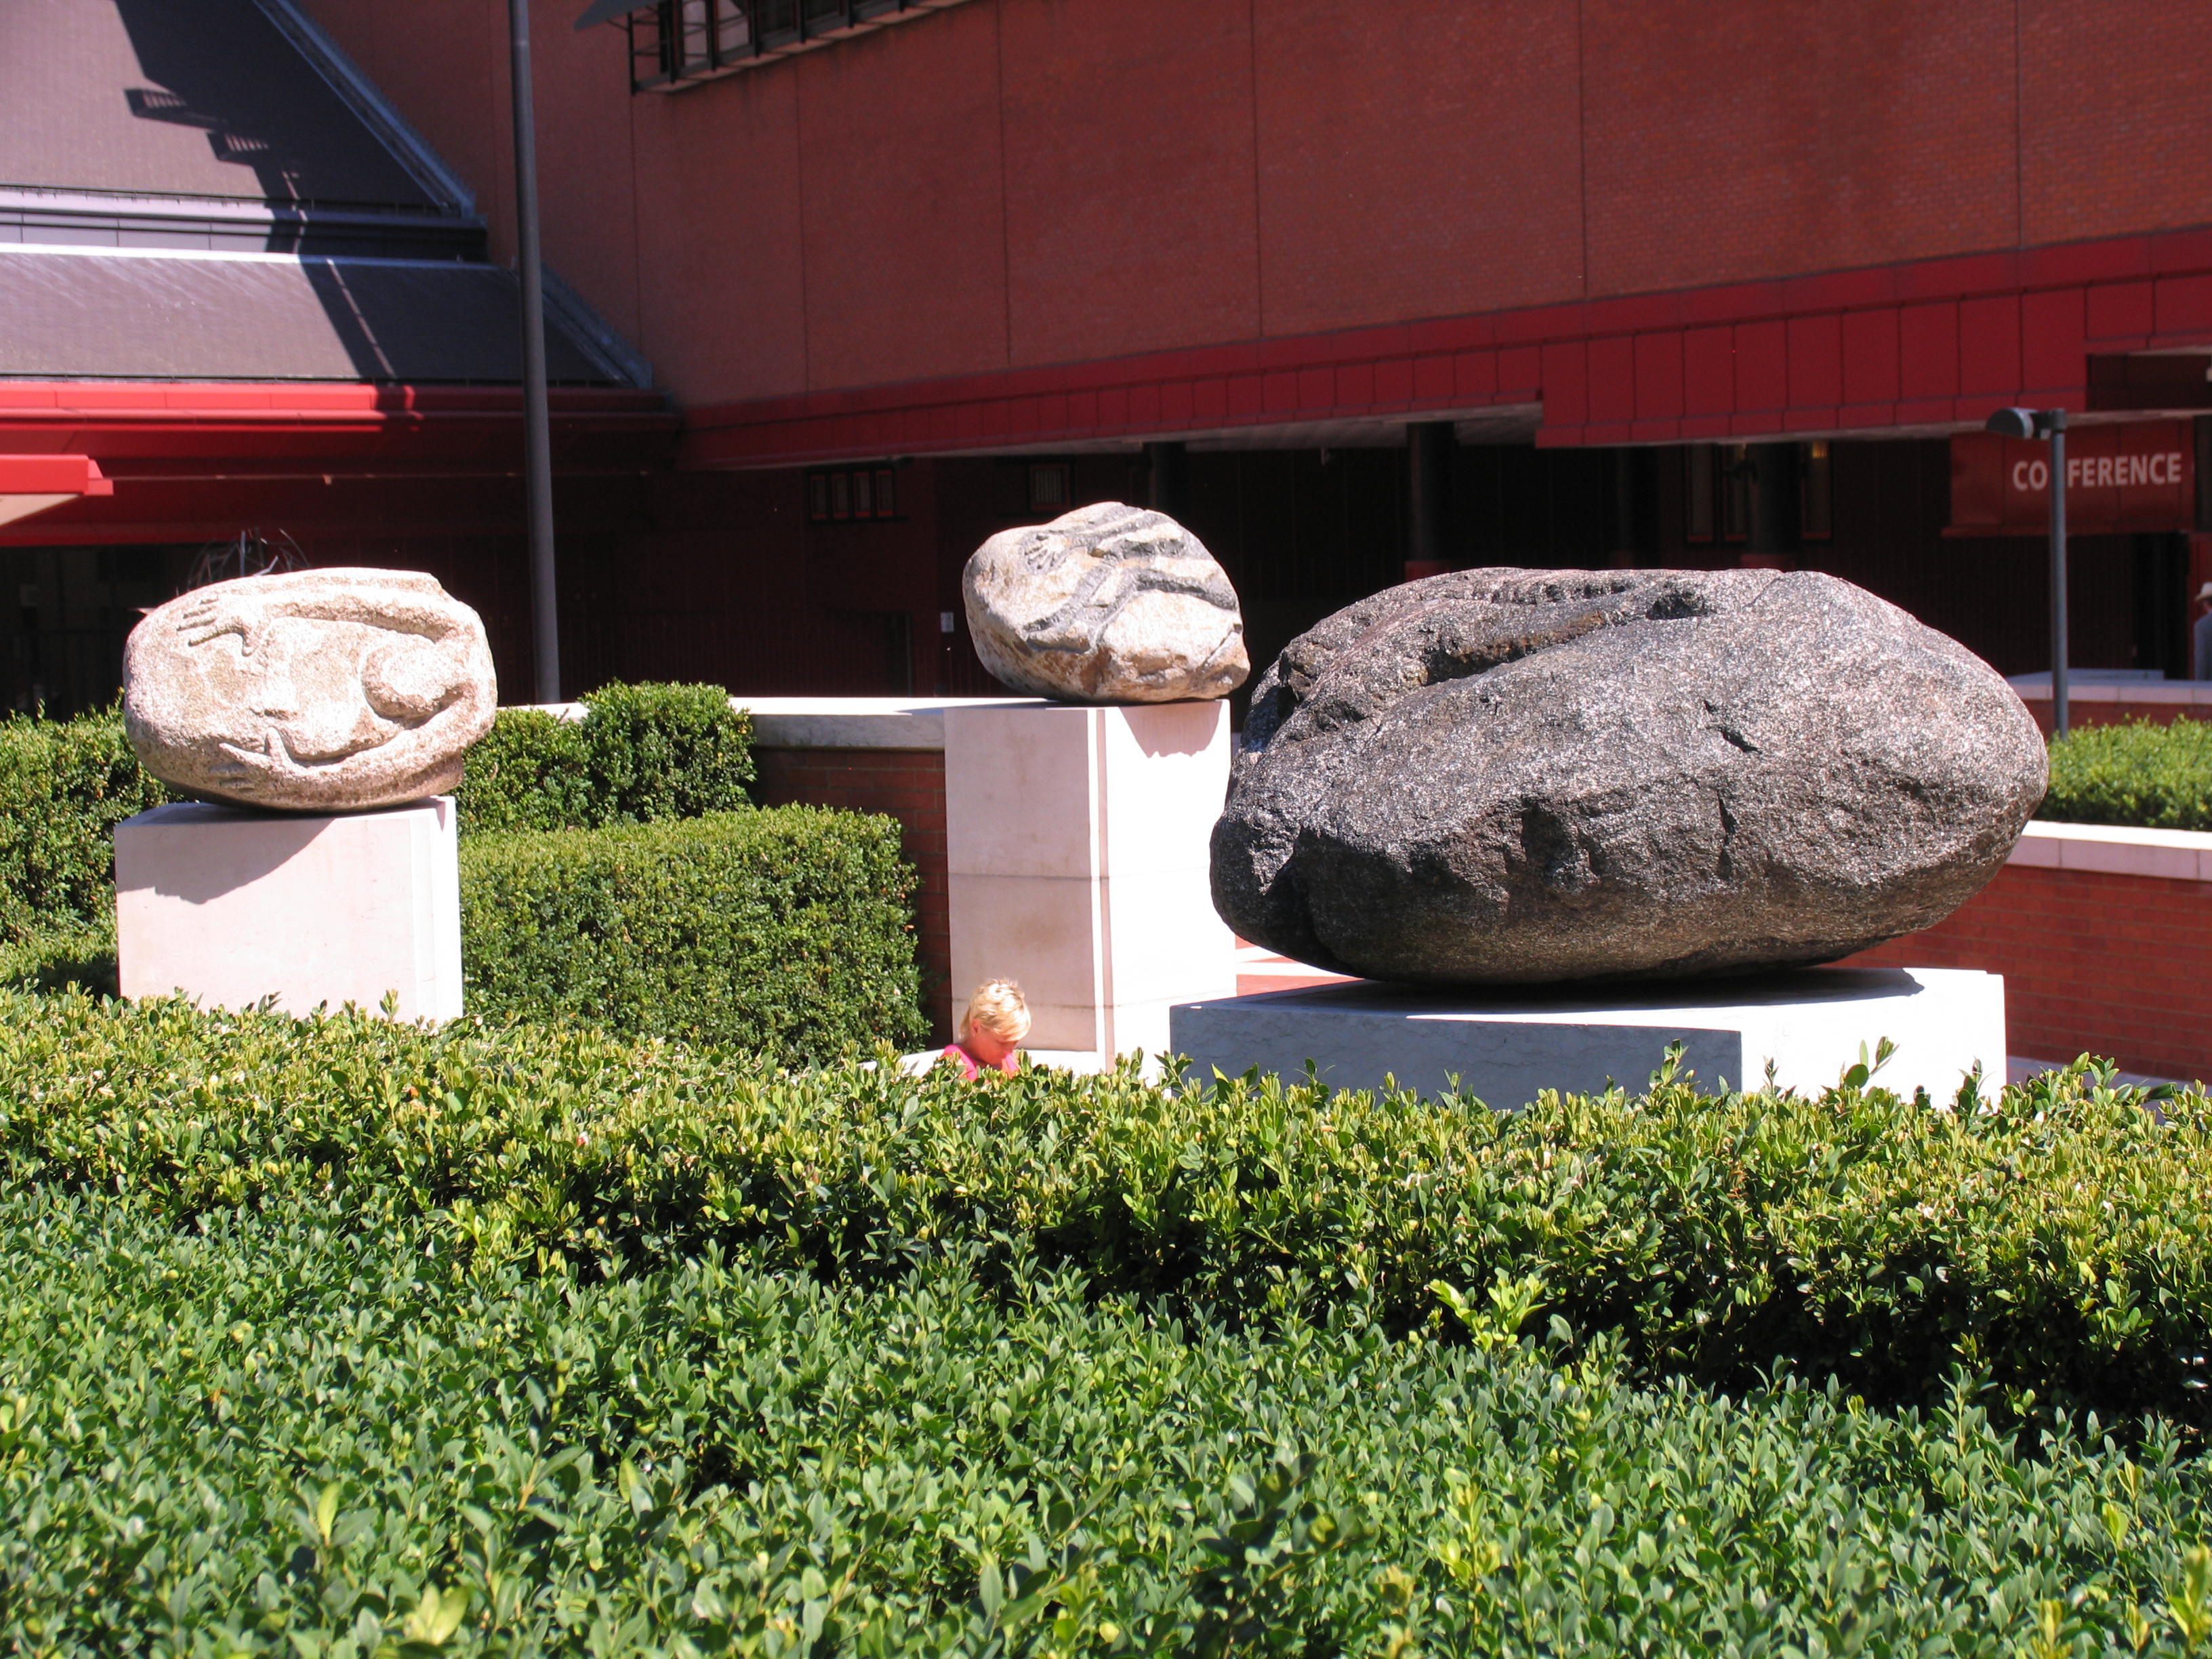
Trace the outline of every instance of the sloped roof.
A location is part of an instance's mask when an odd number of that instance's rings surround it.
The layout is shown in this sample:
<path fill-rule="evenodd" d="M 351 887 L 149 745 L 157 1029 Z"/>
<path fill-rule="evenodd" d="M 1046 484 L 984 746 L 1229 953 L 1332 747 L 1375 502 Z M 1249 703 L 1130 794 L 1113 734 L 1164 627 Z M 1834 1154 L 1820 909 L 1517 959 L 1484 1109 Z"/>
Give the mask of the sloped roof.
<path fill-rule="evenodd" d="M 487 261 L 483 223 L 441 188 L 442 167 L 410 149 L 410 137 L 340 61 L 318 56 L 317 35 L 281 0 L 0 0 L 0 378 L 485 383 L 520 380 L 520 302 L 514 274 Z M 631 384 L 618 345 L 610 354 L 595 319 L 564 329 L 556 311 L 547 326 L 550 377 L 570 384 Z"/>
<path fill-rule="evenodd" d="M 120 378 L 363 380 L 416 383 L 515 381 L 520 377 L 519 298 L 514 275 L 495 266 L 448 263 L 61 251 L 31 252 L 0 251 L 0 376 L 42 379 Z M 549 377 L 569 383 L 606 383 L 610 378 L 556 329 L 548 337 Z"/>
<path fill-rule="evenodd" d="M 251 0 L 7 0 L 0 65 L 0 183 L 134 193 L 375 204 L 427 210 L 440 205 Z"/>

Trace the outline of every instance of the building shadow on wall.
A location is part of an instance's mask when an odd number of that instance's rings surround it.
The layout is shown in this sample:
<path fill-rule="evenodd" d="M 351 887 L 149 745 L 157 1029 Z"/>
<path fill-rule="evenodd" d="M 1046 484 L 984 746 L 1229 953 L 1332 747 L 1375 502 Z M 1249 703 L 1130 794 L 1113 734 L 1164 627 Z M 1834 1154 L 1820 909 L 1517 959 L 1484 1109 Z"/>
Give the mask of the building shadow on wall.
<path fill-rule="evenodd" d="M 120 89 L 130 118 L 198 131 L 216 160 L 237 170 L 237 198 L 266 203 L 275 216 L 262 251 L 302 257 L 301 270 L 328 325 L 361 380 L 385 382 L 404 380 L 401 343 L 416 332 L 384 284 L 364 283 L 343 261 L 307 254 L 311 210 L 342 209 L 423 217 L 441 208 L 251 0 L 113 0 L 147 84 Z M 265 321 L 271 331 L 314 326 L 304 306 L 290 314 L 273 310 Z"/>

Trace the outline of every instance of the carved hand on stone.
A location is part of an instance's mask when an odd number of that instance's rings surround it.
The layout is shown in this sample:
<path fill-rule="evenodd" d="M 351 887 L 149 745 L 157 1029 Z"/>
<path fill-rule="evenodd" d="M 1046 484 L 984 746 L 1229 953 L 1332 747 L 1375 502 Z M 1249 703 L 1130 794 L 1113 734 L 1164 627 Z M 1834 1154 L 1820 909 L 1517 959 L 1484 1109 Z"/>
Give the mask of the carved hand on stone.
<path fill-rule="evenodd" d="M 963 572 L 963 595 L 975 647 L 985 667 L 1009 687 L 1038 695 L 1092 702 L 1161 702 L 1224 697 L 1249 672 L 1237 598 L 1225 574 L 1196 537 L 1164 514 L 1109 501 L 1077 509 L 1044 526 L 1000 532 L 978 549 Z"/>
<path fill-rule="evenodd" d="M 337 569 L 244 579 L 203 588 L 153 612 L 133 633 L 125 658 L 125 725 L 148 769 L 179 788 L 247 804 L 304 809 L 352 810 L 419 798 L 458 782 L 461 752 L 489 726 L 497 695 L 481 621 L 423 574 Z"/>

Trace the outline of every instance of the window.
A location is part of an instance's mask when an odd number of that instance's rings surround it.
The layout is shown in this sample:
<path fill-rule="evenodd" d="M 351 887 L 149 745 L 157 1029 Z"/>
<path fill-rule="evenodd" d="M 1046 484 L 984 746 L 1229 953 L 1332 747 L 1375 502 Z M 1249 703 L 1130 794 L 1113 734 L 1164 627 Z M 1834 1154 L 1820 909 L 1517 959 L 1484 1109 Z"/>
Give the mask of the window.
<path fill-rule="evenodd" d="M 1692 544 L 1710 544 L 1715 538 L 1714 489 L 1716 472 L 1715 447 L 1710 444 L 1692 444 L 1684 450 L 1685 491 L 1685 541 Z"/>
<path fill-rule="evenodd" d="M 1066 511 L 1072 504 L 1071 468 L 1066 464 L 1030 465 L 1028 470 L 1028 506 L 1032 511 L 1048 512 L 1056 515 Z"/>
<path fill-rule="evenodd" d="M 1721 511 L 1721 537 L 1726 542 L 1741 542 L 1749 540 L 1753 506 L 1754 471 L 1747 444 L 1720 446 L 1717 451 L 1719 475 L 1716 489 Z"/>
<path fill-rule="evenodd" d="M 621 12 L 605 11 L 610 19 L 618 15 L 629 37 L 632 91 L 677 88 L 758 65 L 775 58 L 957 3 L 959 0 L 659 0 Z"/>
<path fill-rule="evenodd" d="M 809 473 L 807 479 L 808 516 L 811 522 L 830 522 L 891 520 L 896 517 L 896 494 L 894 469 L 887 466 L 827 469 Z"/>
<path fill-rule="evenodd" d="M 1833 492 L 1830 444 L 1826 441 L 1814 441 L 1801 447 L 1801 532 L 1804 540 L 1832 540 L 1833 534 Z"/>

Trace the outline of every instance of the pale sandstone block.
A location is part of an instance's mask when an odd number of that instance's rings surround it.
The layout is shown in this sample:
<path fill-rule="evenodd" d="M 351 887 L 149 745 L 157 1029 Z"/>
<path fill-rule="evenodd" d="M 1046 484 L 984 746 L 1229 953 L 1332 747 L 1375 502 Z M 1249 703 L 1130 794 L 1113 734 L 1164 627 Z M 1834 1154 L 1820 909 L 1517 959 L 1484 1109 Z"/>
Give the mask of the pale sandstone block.
<path fill-rule="evenodd" d="M 1639 1091 L 1673 1041 L 1684 1043 L 1683 1066 L 1705 1087 L 1760 1087 L 1771 1061 L 1777 1086 L 1817 1093 L 1887 1036 L 1898 1049 L 1874 1081 L 1907 1097 L 1922 1087 L 1939 1103 L 1952 1101 L 1965 1076 L 1978 1065 L 1991 1095 L 2007 1076 L 2002 977 L 1962 969 L 1827 968 L 1694 984 L 1609 987 L 1553 994 L 1416 990 L 1367 980 L 1176 1006 L 1170 1013 L 1175 1050 L 1190 1055 L 1197 1079 L 1252 1068 L 1294 1079 L 1311 1062 L 1321 1082 L 1334 1089 L 1378 1089 L 1389 1075 L 1401 1086 L 1437 1094 L 1456 1075 L 1461 1087 L 1495 1109 L 1516 1109 L 1545 1089 L 1597 1093 L 1611 1081 Z"/>
<path fill-rule="evenodd" d="M 1229 738 L 1226 706 L 1208 702 L 1116 708 L 1009 704 L 945 710 L 948 866 L 954 1011 L 981 979 L 1005 975 L 1022 982 L 1033 1013 L 1028 1048 L 1112 1055 L 1140 1048 L 1158 1054 L 1168 1042 L 1167 1007 L 1176 1000 L 1234 994 L 1234 942 L 1208 900 L 1206 837 L 1227 787 Z"/>
<path fill-rule="evenodd" d="M 181 993 L 205 1007 L 246 1008 L 273 996 L 276 1008 L 295 1015 L 349 1003 L 375 1012 L 391 993 L 400 1020 L 455 1018 L 463 1010 L 455 808 L 451 798 L 441 797 L 404 807 L 341 815 L 276 815 L 220 805 L 183 803 L 161 806 L 125 821 L 115 829 L 118 967 L 121 993 L 130 1000 Z"/>

